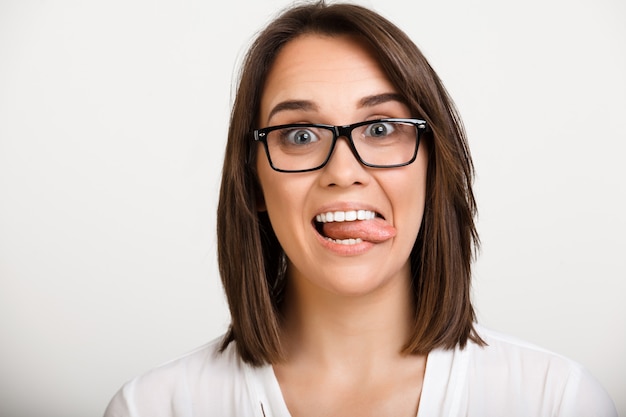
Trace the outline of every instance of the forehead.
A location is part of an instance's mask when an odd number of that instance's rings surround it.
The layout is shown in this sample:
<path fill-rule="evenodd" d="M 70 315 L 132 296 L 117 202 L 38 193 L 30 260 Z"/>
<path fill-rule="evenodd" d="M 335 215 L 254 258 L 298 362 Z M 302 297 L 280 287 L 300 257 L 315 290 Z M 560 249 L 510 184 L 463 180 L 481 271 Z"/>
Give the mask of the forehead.
<path fill-rule="evenodd" d="M 268 74 L 262 93 L 260 115 L 261 123 L 267 122 L 273 108 L 281 102 L 290 101 L 311 101 L 318 110 L 331 110 L 335 108 L 353 107 L 366 96 L 395 93 L 395 88 L 366 45 L 356 37 L 348 35 L 329 36 L 314 34 L 300 36 L 286 44 L 278 54 Z"/>

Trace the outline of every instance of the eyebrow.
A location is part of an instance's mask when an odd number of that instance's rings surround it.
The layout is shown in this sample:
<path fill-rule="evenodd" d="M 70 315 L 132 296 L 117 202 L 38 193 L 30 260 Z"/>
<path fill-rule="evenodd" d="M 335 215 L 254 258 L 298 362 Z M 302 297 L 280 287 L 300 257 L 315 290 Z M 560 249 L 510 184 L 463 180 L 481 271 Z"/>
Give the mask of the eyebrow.
<path fill-rule="evenodd" d="M 314 102 L 306 100 L 289 100 L 279 103 L 273 107 L 268 116 L 269 121 L 276 114 L 282 111 L 296 110 L 305 111 L 311 111 L 318 110 L 318 106 Z M 402 96 L 396 93 L 384 93 L 375 95 L 367 96 L 358 101 L 358 108 L 371 107 L 391 101 L 396 101 L 402 103 L 406 102 L 405 101 Z"/>
<path fill-rule="evenodd" d="M 384 103 L 391 101 L 396 101 L 401 103 L 405 103 L 404 98 L 400 94 L 394 93 L 385 93 L 381 94 L 369 96 L 362 98 L 359 102 L 359 107 L 372 107 Z"/>
<path fill-rule="evenodd" d="M 308 111 L 317 110 L 318 106 L 312 102 L 307 100 L 290 100 L 278 103 L 269 113 L 268 119 L 269 121 L 277 113 L 282 111 L 295 110 Z"/>

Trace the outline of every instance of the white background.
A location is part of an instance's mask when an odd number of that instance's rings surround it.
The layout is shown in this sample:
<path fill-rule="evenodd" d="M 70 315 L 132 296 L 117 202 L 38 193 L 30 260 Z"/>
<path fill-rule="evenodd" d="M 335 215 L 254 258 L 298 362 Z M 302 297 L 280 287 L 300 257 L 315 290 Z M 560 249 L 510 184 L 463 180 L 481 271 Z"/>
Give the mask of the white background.
<path fill-rule="evenodd" d="M 222 157 L 236 66 L 253 35 L 288 1 L 230 1 L 218 4 L 205 0 L 112 0 L 104 1 L 0 0 L 0 415 L 14 417 L 80 417 L 101 415 L 109 399 L 125 380 L 218 336 L 227 326 L 228 314 L 216 268 L 215 213 Z M 476 267 L 474 293 L 481 323 L 524 338 L 584 363 L 609 390 L 622 414 L 626 415 L 625 199 L 626 111 L 626 4 L 620 0 L 435 1 L 371 0 L 360 3 L 373 7 L 409 33 L 430 60 L 457 103 L 466 124 L 477 171 L 476 185 L 482 248 Z"/>

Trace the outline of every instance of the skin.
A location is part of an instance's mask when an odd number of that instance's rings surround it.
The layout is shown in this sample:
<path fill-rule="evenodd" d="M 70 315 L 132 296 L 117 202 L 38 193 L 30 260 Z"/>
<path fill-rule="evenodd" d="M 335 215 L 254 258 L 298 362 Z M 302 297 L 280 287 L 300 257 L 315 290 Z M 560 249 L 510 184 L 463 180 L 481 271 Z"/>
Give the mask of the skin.
<path fill-rule="evenodd" d="M 427 148 L 421 144 L 416 162 L 404 167 L 388 169 L 367 168 L 356 160 L 345 140 L 340 139 L 328 164 L 320 170 L 306 173 L 280 173 L 271 169 L 263 150 L 259 145 L 257 169 L 263 195 L 258 208 L 267 211 L 274 230 L 288 257 L 287 291 L 283 314 L 285 318 L 283 339 L 287 353 L 286 361 L 273 366 L 289 410 L 293 416 L 416 416 L 427 358 L 421 356 L 400 354 L 409 336 L 413 313 L 410 285 L 409 255 L 419 231 L 425 203 Z M 356 39 L 345 35 L 330 37 L 310 34 L 298 37 L 283 47 L 272 67 L 264 86 L 259 121 L 261 127 L 290 123 L 308 122 L 340 125 L 387 117 L 412 117 L 407 106 L 398 99 L 397 91 L 365 46 Z M 378 243 L 366 242 L 348 246 L 326 242 L 315 230 L 312 220 L 320 213 L 349 209 L 368 209 L 378 213 L 397 231 L 393 237 Z"/>

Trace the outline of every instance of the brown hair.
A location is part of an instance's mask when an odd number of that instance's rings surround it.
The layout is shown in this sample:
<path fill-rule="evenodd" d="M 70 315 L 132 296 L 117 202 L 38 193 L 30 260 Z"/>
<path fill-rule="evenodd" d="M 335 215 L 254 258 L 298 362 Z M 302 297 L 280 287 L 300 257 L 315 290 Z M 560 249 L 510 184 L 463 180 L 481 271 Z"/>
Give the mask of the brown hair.
<path fill-rule="evenodd" d="M 461 121 L 453 104 L 440 80 L 417 47 L 404 32 L 382 16 L 366 8 L 351 4 L 327 4 L 320 2 L 295 6 L 283 12 L 256 37 L 244 60 L 231 116 L 218 209 L 217 227 L 219 268 L 231 312 L 231 324 L 222 344 L 222 349 L 235 340 L 237 352 L 244 361 L 256 365 L 278 362 L 282 356 L 280 340 L 280 306 L 284 284 L 285 255 L 274 233 L 266 213 L 257 212 L 257 203 L 260 192 L 255 173 L 256 148 L 250 133 L 256 126 L 265 79 L 282 46 L 302 34 L 315 33 L 332 36 L 346 34 L 356 35 L 368 43 L 383 69 L 415 116 L 426 120 L 432 131 L 424 137 L 429 151 L 425 210 L 421 228 L 411 254 L 412 282 L 415 305 L 415 317 L 412 336 L 405 346 L 405 353 L 426 353 L 436 348 L 464 347 L 468 340 L 483 343 L 474 328 L 475 315 L 470 298 L 471 264 L 478 238 L 474 222 L 476 207 L 472 189 L 473 167 Z"/>

